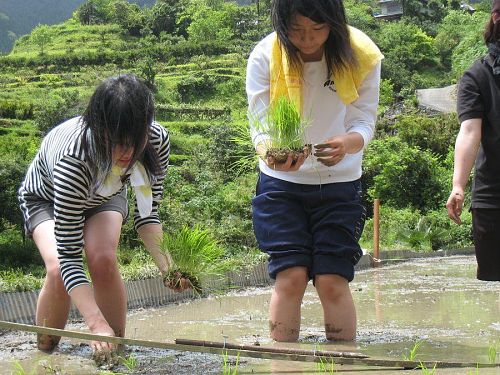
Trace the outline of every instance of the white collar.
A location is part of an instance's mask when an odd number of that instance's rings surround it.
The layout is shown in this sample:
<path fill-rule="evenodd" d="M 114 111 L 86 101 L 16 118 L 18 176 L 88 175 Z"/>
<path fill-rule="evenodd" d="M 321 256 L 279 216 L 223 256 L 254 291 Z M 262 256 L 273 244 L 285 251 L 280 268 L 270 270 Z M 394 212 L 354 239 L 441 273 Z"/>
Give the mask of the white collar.
<path fill-rule="evenodd" d="M 130 170 L 130 176 L 129 178 L 130 184 L 134 189 L 138 211 L 142 219 L 143 218 L 149 216 L 152 210 L 152 190 L 150 180 L 144 167 L 141 162 L 136 162 Z M 97 189 L 96 193 L 105 197 L 109 197 L 115 194 L 123 187 L 122 176 L 126 169 L 118 166 L 114 165 L 108 174 L 103 184 Z"/>

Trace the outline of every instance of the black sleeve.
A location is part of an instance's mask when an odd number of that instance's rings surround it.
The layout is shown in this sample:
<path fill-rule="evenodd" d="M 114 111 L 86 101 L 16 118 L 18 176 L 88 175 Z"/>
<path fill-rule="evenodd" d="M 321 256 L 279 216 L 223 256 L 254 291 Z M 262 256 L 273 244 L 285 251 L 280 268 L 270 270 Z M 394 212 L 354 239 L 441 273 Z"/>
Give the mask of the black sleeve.
<path fill-rule="evenodd" d="M 468 119 L 483 118 L 484 114 L 484 101 L 482 97 L 480 88 L 475 75 L 473 74 L 473 70 L 467 70 L 464 74 L 460 81 L 457 96 L 457 112 L 460 123 Z"/>

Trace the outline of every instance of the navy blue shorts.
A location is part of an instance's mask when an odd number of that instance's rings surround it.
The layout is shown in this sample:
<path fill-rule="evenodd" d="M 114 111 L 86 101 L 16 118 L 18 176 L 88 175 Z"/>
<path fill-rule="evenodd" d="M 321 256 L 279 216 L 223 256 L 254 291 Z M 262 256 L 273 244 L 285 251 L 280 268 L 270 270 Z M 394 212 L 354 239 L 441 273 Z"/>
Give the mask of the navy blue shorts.
<path fill-rule="evenodd" d="M 254 231 L 260 248 L 269 255 L 269 276 L 274 279 L 279 272 L 291 267 L 300 266 L 307 267 L 310 279 L 321 274 L 337 274 L 351 281 L 354 277 L 354 266 L 363 254 L 358 242 L 364 226 L 366 211 L 361 201 L 361 180 L 348 182 L 314 185 L 298 184 L 274 178 L 260 173 L 255 196 L 252 201 Z"/>

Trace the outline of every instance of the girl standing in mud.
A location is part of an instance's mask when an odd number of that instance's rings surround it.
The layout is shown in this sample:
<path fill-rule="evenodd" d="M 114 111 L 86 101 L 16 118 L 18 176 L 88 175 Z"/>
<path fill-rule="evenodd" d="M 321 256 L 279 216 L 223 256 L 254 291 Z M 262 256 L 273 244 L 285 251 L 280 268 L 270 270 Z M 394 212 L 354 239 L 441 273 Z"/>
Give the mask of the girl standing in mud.
<path fill-rule="evenodd" d="M 128 215 L 126 187 L 129 183 L 134 189 L 137 203 L 134 215 L 135 228 L 161 271 L 165 274 L 171 265 L 171 260 L 159 251 L 162 229 L 157 212 L 158 205 L 162 196 L 163 182 L 168 162 L 170 146 L 168 132 L 153 120 L 154 112 L 153 96 L 145 84 L 135 76 L 126 74 L 106 79 L 94 92 L 83 116 L 67 120 L 48 133 L 30 167 L 19 191 L 19 197 L 27 234 L 32 237 L 44 261 L 47 274 L 37 302 L 36 325 L 63 329 L 67 320 L 71 301 L 75 304 L 92 333 L 111 336 L 125 336 L 126 296 L 123 281 L 119 272 L 116 255 L 122 223 Z M 38 349 L 52 351 L 61 337 L 38 335 Z M 91 346 L 96 354 L 114 349 L 114 345 L 104 342 L 92 341 Z M 91 288 L 83 266 L 82 253 L 84 249 L 92 284 Z"/>
<path fill-rule="evenodd" d="M 362 32 L 347 25 L 342 0 L 275 0 L 272 9 L 272 22 L 276 32 L 266 37 L 255 47 L 248 60 L 246 88 L 249 104 L 249 116 L 264 122 L 270 105 L 283 95 L 294 101 L 304 117 L 311 120 L 304 137 L 314 145 L 314 155 L 304 155 L 293 161 L 291 155 L 284 163 L 278 163 L 271 157 L 266 157 L 268 138 L 254 127 L 252 131 L 253 142 L 260 157 L 260 174 L 255 197 L 252 201 L 254 230 L 261 249 L 269 255 L 269 274 L 276 282 L 270 303 L 269 320 L 271 337 L 278 341 L 295 341 L 299 336 L 302 299 L 308 282 L 312 279 L 323 307 L 326 336 L 328 340 L 354 340 L 356 335 L 356 311 L 348 284 L 354 278 L 354 266 L 363 254 L 358 242 L 364 224 L 365 210 L 361 202 L 361 166 L 363 150 L 373 136 L 379 95 L 381 53 L 371 40 Z"/>

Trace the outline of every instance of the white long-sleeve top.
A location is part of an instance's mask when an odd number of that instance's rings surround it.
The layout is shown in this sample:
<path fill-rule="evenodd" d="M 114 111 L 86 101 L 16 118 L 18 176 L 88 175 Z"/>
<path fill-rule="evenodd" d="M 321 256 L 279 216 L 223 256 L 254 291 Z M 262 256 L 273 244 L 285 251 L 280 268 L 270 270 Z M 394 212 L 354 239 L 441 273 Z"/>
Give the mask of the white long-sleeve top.
<path fill-rule="evenodd" d="M 361 177 L 361 167 L 363 150 L 372 138 L 374 133 L 379 95 L 381 62 L 380 61 L 367 76 L 358 89 L 359 98 L 346 106 L 335 91 L 335 86 L 327 76 L 327 65 L 324 56 L 321 61 L 303 63 L 302 90 L 302 117 L 308 124 L 305 134 L 304 143 L 319 144 L 334 136 L 357 132 L 364 138 L 364 148 L 355 154 L 347 154 L 337 165 L 328 167 L 317 161 L 313 155 L 309 156 L 299 170 L 294 172 L 281 172 L 268 167 L 263 160 L 259 161 L 260 170 L 270 176 L 295 183 L 308 184 L 319 184 L 352 181 Z M 270 101 L 270 61 L 272 44 L 275 37 L 274 33 L 269 35 L 256 45 L 248 60 L 246 78 L 246 88 L 249 106 L 249 117 L 265 120 Z M 251 124 L 251 135 L 254 146 L 269 138 L 266 133 L 258 132 Z"/>

